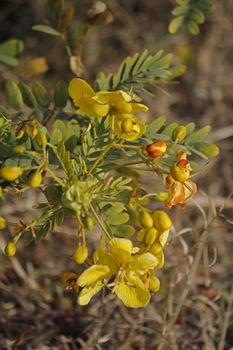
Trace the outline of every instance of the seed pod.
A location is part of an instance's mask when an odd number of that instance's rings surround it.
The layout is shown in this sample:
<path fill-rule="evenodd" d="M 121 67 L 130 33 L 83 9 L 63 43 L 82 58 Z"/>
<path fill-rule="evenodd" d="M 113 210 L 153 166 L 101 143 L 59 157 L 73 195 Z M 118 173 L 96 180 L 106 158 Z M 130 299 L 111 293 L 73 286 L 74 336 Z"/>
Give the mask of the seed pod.
<path fill-rule="evenodd" d="M 153 218 L 151 216 L 147 211 L 144 210 L 140 212 L 139 215 L 138 219 L 141 226 L 146 227 L 144 228 L 149 228 L 153 227 Z"/>
<path fill-rule="evenodd" d="M 6 226 L 6 221 L 1 215 L 0 217 L 0 230 L 3 230 Z"/>
<path fill-rule="evenodd" d="M 42 182 L 43 178 L 42 179 L 42 174 L 40 172 L 36 171 L 32 173 L 29 178 L 28 183 L 29 187 L 33 189 L 39 187 Z"/>
<path fill-rule="evenodd" d="M 172 223 L 170 218 L 165 211 L 159 210 L 157 210 L 152 213 L 152 214 L 154 225 L 154 226 L 157 230 L 162 232 L 171 228 Z"/>
<path fill-rule="evenodd" d="M 10 243 L 9 242 L 5 248 L 5 254 L 10 257 L 14 256 L 16 252 L 17 248 L 16 250 L 16 246 L 15 243 L 11 242 Z"/>
<path fill-rule="evenodd" d="M 172 137 L 173 140 L 176 140 L 180 142 L 186 137 L 187 133 L 187 128 L 185 126 L 181 125 L 178 126 L 173 130 Z"/>
<path fill-rule="evenodd" d="M 23 173 L 23 171 L 21 167 L 17 167 L 18 166 L 14 167 L 4 167 L 0 169 L 0 178 L 4 179 L 5 181 L 12 182 L 19 178 Z"/>
<path fill-rule="evenodd" d="M 18 155 L 23 155 L 24 154 L 26 149 L 25 148 L 24 146 L 20 145 L 16 146 L 15 146 L 13 150 L 14 150 L 14 154 L 15 153 Z"/>
<path fill-rule="evenodd" d="M 143 239 L 144 242 L 149 245 L 152 245 L 155 241 L 159 235 L 159 233 L 157 229 L 153 227 L 149 229 L 146 233 Z"/>
<path fill-rule="evenodd" d="M 157 158 L 163 156 L 165 154 L 167 147 L 166 143 L 163 141 L 157 141 L 151 144 L 147 145 L 146 150 L 149 157 L 153 158 Z"/>
<path fill-rule="evenodd" d="M 76 250 L 73 255 L 73 259 L 76 263 L 81 265 L 82 264 L 84 263 L 88 256 L 88 250 L 86 246 L 82 245 L 83 246 L 79 246 Z"/>
<path fill-rule="evenodd" d="M 84 225 L 86 229 L 90 231 L 93 230 L 94 226 L 94 220 L 90 217 L 88 217 L 83 220 L 84 221 Z"/>

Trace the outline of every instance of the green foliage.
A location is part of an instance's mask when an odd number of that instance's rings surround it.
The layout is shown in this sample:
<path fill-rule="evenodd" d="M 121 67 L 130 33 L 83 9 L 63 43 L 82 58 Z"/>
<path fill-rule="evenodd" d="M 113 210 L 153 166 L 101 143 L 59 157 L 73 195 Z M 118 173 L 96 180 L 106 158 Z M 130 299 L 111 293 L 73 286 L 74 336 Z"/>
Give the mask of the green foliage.
<path fill-rule="evenodd" d="M 165 81 L 169 81 L 175 77 L 179 75 L 184 73 L 185 67 L 182 65 L 176 66 L 176 70 L 173 75 L 172 69 L 170 66 L 172 58 L 171 53 L 164 56 L 162 49 L 153 55 L 149 54 L 148 50 L 146 50 L 141 53 L 137 53 L 133 56 L 129 56 L 123 61 L 118 70 L 117 73 L 105 75 L 104 73 L 100 73 L 96 81 L 96 86 L 97 90 L 115 90 L 122 89 L 128 91 L 132 88 L 137 91 L 144 90 L 146 85 L 154 85 L 161 83 Z"/>
<path fill-rule="evenodd" d="M 61 34 L 61 33 L 50 26 L 46 25 L 42 25 L 43 24 L 39 25 L 36 25 L 32 27 L 33 30 L 48 34 L 54 36 L 60 36 Z"/>
<path fill-rule="evenodd" d="M 176 33 L 179 28 L 184 25 L 192 35 L 198 35 L 200 30 L 199 26 L 205 22 L 205 17 L 206 13 L 211 12 L 214 8 L 214 0 L 176 0 L 177 6 L 173 9 L 172 14 L 176 17 L 169 23 L 169 32 L 173 34 Z"/>
<path fill-rule="evenodd" d="M 24 49 L 24 45 L 22 41 L 20 40 L 14 39 L 12 39 L 0 44 L 0 62 L 6 65 L 13 66 L 17 66 L 19 63 L 18 59 L 15 57 L 17 56 L 21 53 L 22 53 Z"/>
<path fill-rule="evenodd" d="M 20 90 L 16 83 L 12 81 L 7 81 L 5 85 L 5 93 L 9 106 L 16 110 L 20 110 L 23 108 L 24 104 L 22 95 Z"/>

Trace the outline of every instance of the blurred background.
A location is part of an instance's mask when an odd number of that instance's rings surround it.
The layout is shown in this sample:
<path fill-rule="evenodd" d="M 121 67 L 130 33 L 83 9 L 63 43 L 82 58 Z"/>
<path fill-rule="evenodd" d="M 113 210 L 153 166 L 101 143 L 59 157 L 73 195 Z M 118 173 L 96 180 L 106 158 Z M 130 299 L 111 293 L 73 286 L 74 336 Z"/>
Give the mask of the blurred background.
<path fill-rule="evenodd" d="M 80 74 L 91 83 L 99 71 L 114 72 L 126 56 L 148 49 L 153 53 L 162 48 L 165 53 L 174 53 L 174 63 L 185 64 L 188 70 L 176 83 L 152 89 L 153 95 L 142 96 L 144 102 L 150 106 L 151 120 L 161 115 L 166 115 L 169 122 L 175 121 L 184 124 L 194 121 L 198 127 L 209 124 L 213 127 L 209 140 L 217 143 L 221 151 L 220 156 L 213 161 L 207 170 L 197 177 L 198 193 L 187 209 L 175 208 L 172 212 L 174 227 L 169 244 L 166 249 L 166 267 L 160 272 L 161 291 L 153 297 L 149 306 L 144 309 L 133 310 L 125 309 L 113 295 L 106 295 L 100 329 L 101 297 L 96 297 L 88 307 L 77 306 L 75 293 L 65 291 L 56 284 L 61 273 L 75 268 L 71 258 L 75 245 L 74 223 L 68 221 L 37 246 L 20 247 L 16 257 L 8 259 L 0 252 L 0 349 L 34 349 L 38 350 L 57 349 L 61 350 L 78 349 L 144 350 L 149 349 L 167 350 L 172 349 L 183 350 L 228 350 L 233 348 L 232 282 L 233 278 L 232 260 L 233 238 L 232 233 L 233 213 L 232 184 L 233 142 L 233 4 L 232 0 L 216 1 L 216 7 L 201 27 L 201 34 L 192 37 L 184 28 L 174 35 L 168 34 L 168 25 L 172 18 L 173 0 L 105 0 L 106 4 L 113 19 L 111 23 L 92 26 L 85 37 L 82 49 L 82 60 L 79 64 Z M 0 101 L 2 97 L 2 86 L 6 79 L 17 80 L 20 76 L 29 81 L 33 79 L 41 80 L 50 91 L 58 80 L 63 79 L 67 82 L 74 76 L 62 41 L 56 37 L 31 30 L 33 25 L 45 23 L 48 16 L 47 1 L 14 0 L 0 1 L 0 43 L 12 38 L 22 39 L 26 46 L 18 67 L 10 68 L 0 63 Z M 11 223 L 17 223 L 19 219 L 29 220 L 36 215 L 31 207 L 40 200 L 34 190 L 20 199 L 11 197 L 1 208 L 1 212 Z M 74 5 L 73 27 L 85 23 L 87 14 L 94 2 L 87 0 L 66 1 L 66 6 Z M 40 71 L 27 72 L 28 62 L 41 57 Z M 0 233 L 1 248 L 14 233 Z M 145 173 L 140 181 L 154 186 L 154 177 L 145 178 Z"/>

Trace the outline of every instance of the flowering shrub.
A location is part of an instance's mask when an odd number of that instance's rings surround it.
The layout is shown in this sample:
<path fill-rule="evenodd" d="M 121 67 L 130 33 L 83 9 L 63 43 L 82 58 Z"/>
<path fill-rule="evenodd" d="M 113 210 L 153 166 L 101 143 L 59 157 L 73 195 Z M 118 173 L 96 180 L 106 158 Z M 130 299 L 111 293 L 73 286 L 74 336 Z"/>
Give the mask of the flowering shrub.
<path fill-rule="evenodd" d="M 128 307 L 143 307 L 149 302 L 151 294 L 159 291 L 160 281 L 155 273 L 164 266 L 164 252 L 172 224 L 169 214 L 169 209 L 176 205 L 187 207 L 189 200 L 196 194 L 197 186 L 192 178 L 204 168 L 191 160 L 193 154 L 207 160 L 218 155 L 218 147 L 205 141 L 211 127 L 206 126 L 201 129 L 195 129 L 195 124 L 180 125 L 177 123 L 167 124 L 164 116 L 152 118 L 153 112 L 143 103 L 141 95 L 147 86 L 171 81 L 184 72 L 184 66 L 171 66 L 172 55 L 163 55 L 162 50 L 152 55 L 147 50 L 125 59 L 116 73 L 107 75 L 100 73 L 92 86 L 84 80 L 76 77 L 69 82 L 60 81 L 54 86 L 53 99 L 44 86 L 34 80 L 30 86 L 24 82 L 7 81 L 5 85 L 5 95 L 9 106 L 0 108 L 0 192 L 1 200 L 11 195 L 19 196 L 26 191 L 41 190 L 46 200 L 37 205 L 39 216 L 31 222 L 19 221 L 14 239 L 5 248 L 6 255 L 11 256 L 15 255 L 18 241 L 23 238 L 27 244 L 33 241 L 37 243 L 66 218 L 76 217 L 78 233 L 73 258 L 77 265 L 77 271 L 66 271 L 61 277 L 61 284 L 78 292 L 78 304 L 86 305 L 94 295 L 104 288 L 114 293 Z M 72 70 L 79 75 L 73 64 L 74 56 L 68 35 L 72 32 L 70 28 L 71 13 L 61 8 L 57 28 L 39 25 L 33 28 L 51 35 L 57 35 L 66 40 Z M 152 188 L 148 193 L 136 179 L 137 172 L 147 169 L 161 180 L 161 189 L 158 193 Z M 89 236 L 98 224 L 100 229 L 99 244 L 92 257 L 89 245 Z M 0 216 L 0 230 L 8 229 L 6 218 Z M 155 202 L 158 208 L 153 211 L 149 209 L 151 202 Z M 89 26 L 93 24 L 89 18 Z"/>

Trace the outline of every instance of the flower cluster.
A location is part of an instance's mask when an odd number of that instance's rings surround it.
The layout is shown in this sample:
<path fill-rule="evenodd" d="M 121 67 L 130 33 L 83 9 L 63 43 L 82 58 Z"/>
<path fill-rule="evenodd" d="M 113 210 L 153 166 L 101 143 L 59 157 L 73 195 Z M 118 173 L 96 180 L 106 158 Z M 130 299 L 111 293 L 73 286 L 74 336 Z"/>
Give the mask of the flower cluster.
<path fill-rule="evenodd" d="M 78 112 L 82 115 L 85 115 L 91 117 L 109 117 L 109 124 L 114 134 L 120 138 L 128 141 L 132 141 L 143 135 L 146 129 L 145 125 L 136 117 L 135 113 L 147 112 L 148 108 L 144 105 L 139 103 L 135 103 L 130 95 L 123 91 L 105 91 L 95 92 L 88 83 L 81 79 L 75 78 L 70 82 L 68 91 L 73 101 L 75 106 L 79 108 Z"/>
<path fill-rule="evenodd" d="M 153 270 L 158 266 L 158 260 L 156 256 L 149 252 L 142 252 L 139 247 L 134 247 L 130 240 L 122 238 L 113 238 L 109 241 L 108 250 L 105 245 L 105 241 L 102 236 L 99 249 L 94 252 L 94 264 L 82 272 L 77 281 L 77 286 L 81 288 L 78 298 L 78 302 L 80 305 L 84 305 L 88 304 L 91 298 L 103 288 L 107 288 L 117 295 L 119 299 L 123 302 L 125 306 L 133 308 L 142 307 L 146 305 L 150 299 L 150 292 L 157 292 L 160 286 L 160 283 Z"/>

